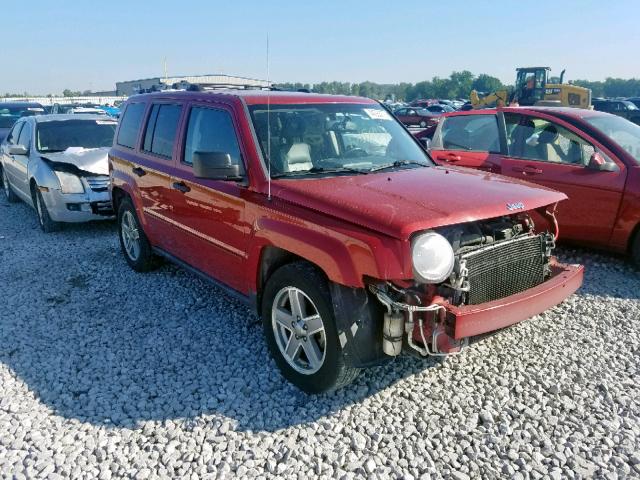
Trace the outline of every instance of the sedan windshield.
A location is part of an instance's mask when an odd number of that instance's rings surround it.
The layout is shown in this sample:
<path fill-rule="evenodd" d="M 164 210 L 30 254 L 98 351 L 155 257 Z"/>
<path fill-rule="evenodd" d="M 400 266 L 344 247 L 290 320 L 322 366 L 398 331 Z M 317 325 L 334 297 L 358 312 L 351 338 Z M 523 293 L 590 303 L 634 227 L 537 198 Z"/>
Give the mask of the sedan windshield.
<path fill-rule="evenodd" d="M 323 104 L 279 105 L 254 105 L 249 108 L 264 158 L 270 162 L 272 177 L 297 177 L 303 175 L 363 174 L 383 169 L 418 168 L 432 165 L 427 154 L 402 126 L 388 112 L 378 105 L 364 104 L 327 103 Z"/>
<path fill-rule="evenodd" d="M 603 116 L 586 117 L 584 120 L 605 134 L 631 155 L 639 165 L 640 163 L 640 126 L 637 125 L 619 116 Z"/>
<path fill-rule="evenodd" d="M 56 152 L 63 151 L 70 147 L 78 147 L 91 148 L 108 147 L 112 145 L 114 133 L 117 124 L 115 121 L 89 120 L 66 120 L 64 121 L 50 121 L 38 123 L 36 132 L 37 150 L 41 152 Z"/>

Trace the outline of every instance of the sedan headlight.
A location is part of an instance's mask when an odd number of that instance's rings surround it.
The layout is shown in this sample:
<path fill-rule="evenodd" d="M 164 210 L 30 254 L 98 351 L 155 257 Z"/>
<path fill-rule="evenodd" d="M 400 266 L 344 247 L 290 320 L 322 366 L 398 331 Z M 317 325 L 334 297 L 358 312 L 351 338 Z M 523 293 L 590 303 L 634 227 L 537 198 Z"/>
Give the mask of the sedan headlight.
<path fill-rule="evenodd" d="M 414 272 L 418 279 L 426 283 L 440 283 L 447 279 L 451 274 L 454 266 L 454 254 L 452 246 L 446 238 L 439 234 L 434 232 L 427 232 L 416 237 L 412 243 L 412 259 Z"/>
<path fill-rule="evenodd" d="M 60 184 L 62 193 L 84 193 L 84 188 L 82 183 L 79 177 L 75 175 L 66 172 L 60 171 L 54 171 L 54 172 L 58 179 Z"/>

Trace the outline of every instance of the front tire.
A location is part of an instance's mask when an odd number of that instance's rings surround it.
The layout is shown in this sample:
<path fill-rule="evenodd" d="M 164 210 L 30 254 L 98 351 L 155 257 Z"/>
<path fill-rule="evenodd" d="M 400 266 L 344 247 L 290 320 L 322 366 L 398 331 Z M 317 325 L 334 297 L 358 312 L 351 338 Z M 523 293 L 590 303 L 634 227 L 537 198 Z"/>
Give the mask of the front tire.
<path fill-rule="evenodd" d="M 6 198 L 9 203 L 18 203 L 19 199 L 10 186 L 8 178 L 6 174 L 5 169 L 0 167 L 2 172 L 2 184 L 4 193 Z"/>
<path fill-rule="evenodd" d="M 122 200 L 118 209 L 118 234 L 122 251 L 127 262 L 132 269 L 138 272 L 147 272 L 156 268 L 159 264 L 159 259 L 153 252 L 151 245 L 142 228 L 131 200 L 127 197 Z"/>
<path fill-rule="evenodd" d="M 44 201 L 42 194 L 36 184 L 34 187 L 34 201 L 39 223 L 41 230 L 45 233 L 50 233 L 58 231 L 61 229 L 61 224 L 58 222 L 52 220 L 49 213 L 45 202 Z"/>
<path fill-rule="evenodd" d="M 347 366 L 344 360 L 343 352 L 339 342 L 331 297 L 326 279 L 315 267 L 303 262 L 297 262 L 280 267 L 267 281 L 262 298 L 262 319 L 265 336 L 271 354 L 284 377 L 303 391 L 315 394 L 336 390 L 352 382 L 358 375 L 359 369 Z"/>

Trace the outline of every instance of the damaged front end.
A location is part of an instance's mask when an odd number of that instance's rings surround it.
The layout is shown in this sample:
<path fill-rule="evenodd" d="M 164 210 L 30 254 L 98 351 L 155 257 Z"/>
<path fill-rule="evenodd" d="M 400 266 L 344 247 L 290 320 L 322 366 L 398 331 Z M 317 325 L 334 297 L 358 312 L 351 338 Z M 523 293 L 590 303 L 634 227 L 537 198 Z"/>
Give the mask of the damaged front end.
<path fill-rule="evenodd" d="M 453 251 L 453 263 L 446 280 L 436 283 L 428 283 L 421 280 L 373 283 L 368 287 L 386 309 L 383 328 L 383 351 L 391 357 L 406 351 L 423 356 L 434 355 L 447 355 L 460 352 L 472 337 L 488 333 L 518 322 L 537 314 L 558 303 L 575 291 L 582 283 L 582 267 L 558 264 L 552 255 L 557 234 L 552 211 L 544 209 L 539 212 L 555 230 L 551 232 L 536 233 L 533 221 L 527 213 L 445 227 L 433 230 L 451 243 Z"/>

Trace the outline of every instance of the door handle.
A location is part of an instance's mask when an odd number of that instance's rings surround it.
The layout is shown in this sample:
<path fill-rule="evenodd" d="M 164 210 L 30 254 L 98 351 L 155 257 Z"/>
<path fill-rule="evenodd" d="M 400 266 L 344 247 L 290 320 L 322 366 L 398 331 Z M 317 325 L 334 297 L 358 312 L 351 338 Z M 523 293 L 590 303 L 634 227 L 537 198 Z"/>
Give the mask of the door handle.
<path fill-rule="evenodd" d="M 458 162 L 462 160 L 461 156 L 453 153 L 449 153 L 447 154 L 439 155 L 438 158 L 443 161 L 452 162 Z"/>
<path fill-rule="evenodd" d="M 182 192 L 182 193 L 186 193 L 190 191 L 191 190 L 189 186 L 188 186 L 183 182 L 174 182 L 172 186 L 173 186 L 173 188 Z"/>
<path fill-rule="evenodd" d="M 132 170 L 133 173 L 138 176 L 141 177 L 145 175 L 146 175 L 146 171 L 143 169 L 139 167 L 134 167 Z"/>
<path fill-rule="evenodd" d="M 542 174 L 543 170 L 537 167 L 531 166 L 525 166 L 523 167 L 515 167 L 514 166 L 513 171 L 524 174 L 525 175 L 533 175 Z"/>

